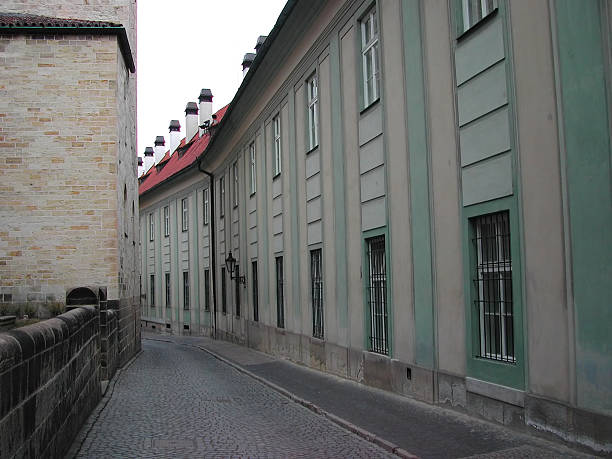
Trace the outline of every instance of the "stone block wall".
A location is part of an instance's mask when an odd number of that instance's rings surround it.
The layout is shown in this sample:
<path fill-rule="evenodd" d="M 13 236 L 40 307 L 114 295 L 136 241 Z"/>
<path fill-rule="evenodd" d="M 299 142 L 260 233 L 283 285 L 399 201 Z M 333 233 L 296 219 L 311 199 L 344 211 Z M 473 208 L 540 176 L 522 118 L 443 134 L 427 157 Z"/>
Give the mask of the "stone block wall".
<path fill-rule="evenodd" d="M 108 310 L 104 311 L 100 311 L 100 334 L 101 380 L 110 380 L 117 370 L 118 364 L 118 335 L 117 312 L 113 310 Z"/>
<path fill-rule="evenodd" d="M 98 311 L 92 306 L 84 306 L 67 312 L 52 319 L 0 334 L 0 458 L 21 457 L 63 457 L 82 425 L 101 398 L 100 383 L 100 329 Z"/>

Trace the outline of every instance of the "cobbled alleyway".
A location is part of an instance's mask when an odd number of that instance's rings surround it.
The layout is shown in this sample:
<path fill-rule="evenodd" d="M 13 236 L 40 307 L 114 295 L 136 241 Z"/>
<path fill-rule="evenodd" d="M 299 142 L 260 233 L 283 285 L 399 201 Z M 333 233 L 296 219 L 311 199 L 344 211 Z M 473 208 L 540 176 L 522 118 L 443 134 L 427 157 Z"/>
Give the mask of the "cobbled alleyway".
<path fill-rule="evenodd" d="M 78 458 L 137 458 L 255 457 L 390 457 L 387 452 L 299 405 L 197 348 L 165 342 L 143 340 L 143 352 L 120 376 L 103 401 L 104 407 L 90 429 L 78 453 Z"/>

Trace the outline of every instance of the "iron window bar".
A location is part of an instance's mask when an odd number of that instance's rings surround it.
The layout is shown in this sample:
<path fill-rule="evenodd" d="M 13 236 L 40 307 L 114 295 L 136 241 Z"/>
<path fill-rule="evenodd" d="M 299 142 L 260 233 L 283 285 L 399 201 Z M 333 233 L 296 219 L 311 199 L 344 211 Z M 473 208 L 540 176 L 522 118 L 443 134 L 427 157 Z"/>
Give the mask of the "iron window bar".
<path fill-rule="evenodd" d="M 322 262 L 321 249 L 311 251 L 311 287 L 312 303 L 313 325 L 313 337 L 323 339 L 324 337 L 324 326 L 323 303 L 323 289 L 322 266 Z"/>
<path fill-rule="evenodd" d="M 276 266 L 277 294 L 277 328 L 284 328 L 284 296 L 283 263 L 283 257 L 276 257 Z"/>
<path fill-rule="evenodd" d="M 387 355 L 389 354 L 388 320 L 386 262 L 385 259 L 385 238 L 381 235 L 367 240 L 368 256 L 368 300 L 370 320 L 369 339 L 370 351 L 377 353 Z"/>

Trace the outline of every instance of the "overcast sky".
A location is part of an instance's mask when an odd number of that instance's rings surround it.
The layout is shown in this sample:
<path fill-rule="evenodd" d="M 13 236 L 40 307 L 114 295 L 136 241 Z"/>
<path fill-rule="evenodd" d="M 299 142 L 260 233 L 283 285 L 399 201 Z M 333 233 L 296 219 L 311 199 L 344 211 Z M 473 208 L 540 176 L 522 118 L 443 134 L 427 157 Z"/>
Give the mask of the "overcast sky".
<path fill-rule="evenodd" d="M 152 146 L 156 135 L 164 135 L 168 147 L 168 127 L 171 119 L 179 119 L 184 137 L 185 108 L 188 101 L 196 102 L 202 88 L 210 88 L 213 94 L 213 113 L 231 101 L 242 80 L 242 60 L 245 53 L 253 52 L 258 36 L 269 34 L 287 0 L 172 0 L 165 2 L 147 0 L 139 3 L 137 9 L 138 54 L 137 58 L 138 110 L 138 155 L 143 156 L 145 147 Z"/>

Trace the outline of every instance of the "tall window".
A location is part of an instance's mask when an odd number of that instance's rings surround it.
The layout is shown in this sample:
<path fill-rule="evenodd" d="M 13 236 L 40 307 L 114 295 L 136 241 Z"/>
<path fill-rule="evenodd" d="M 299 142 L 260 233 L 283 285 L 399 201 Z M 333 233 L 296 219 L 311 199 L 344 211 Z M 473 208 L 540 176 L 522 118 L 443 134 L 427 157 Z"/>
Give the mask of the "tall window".
<path fill-rule="evenodd" d="M 463 26 L 463 30 L 466 31 L 492 12 L 497 6 L 497 0 L 462 0 Z"/>
<path fill-rule="evenodd" d="M 253 142 L 249 145 L 250 167 L 250 193 L 252 194 L 256 193 L 256 158 L 255 143 Z"/>
<path fill-rule="evenodd" d="M 222 287 L 221 285 L 222 295 L 222 313 L 226 315 L 227 309 L 227 302 L 226 281 L 226 272 L 225 267 L 221 267 L 221 279 Z"/>
<path fill-rule="evenodd" d="M 277 305 L 277 327 L 284 328 L 284 290 L 283 267 L 283 257 L 276 257 L 276 283 Z"/>
<path fill-rule="evenodd" d="M 281 132 L 280 115 L 278 115 L 273 118 L 274 154 L 274 176 L 280 175 L 281 171 Z"/>
<path fill-rule="evenodd" d="M 164 220 L 164 236 L 169 236 L 170 232 L 169 212 L 169 208 L 170 207 L 166 206 L 163 208 Z"/>
<path fill-rule="evenodd" d="M 190 272 L 187 271 L 183 272 L 183 306 L 185 310 L 188 310 L 190 306 L 190 299 L 189 278 L 189 273 Z"/>
<path fill-rule="evenodd" d="M 385 252 L 385 236 L 377 236 L 367 240 L 368 283 L 367 286 L 367 300 L 369 308 L 369 346 L 371 351 L 378 353 L 387 355 L 389 351 L 388 322 L 387 291 L 386 265 Z"/>
<path fill-rule="evenodd" d="M 474 273 L 474 282 L 477 287 L 476 291 L 475 306 L 478 312 L 479 328 L 479 357 L 506 362 L 515 362 L 513 314 L 512 277 L 512 265 L 510 245 L 509 212 L 505 211 L 475 218 L 471 220 L 474 237 L 473 242 L 476 255 L 476 269 Z"/>
<path fill-rule="evenodd" d="M 324 336 L 323 299 L 323 289 L 322 266 L 322 254 L 321 249 L 311 251 L 311 292 L 312 306 L 313 328 L 313 336 L 322 340 Z"/>
<path fill-rule="evenodd" d="M 307 81 L 308 101 L 308 125 L 309 147 L 310 151 L 318 145 L 318 79 L 316 73 Z"/>
<path fill-rule="evenodd" d="M 233 175 L 232 179 L 233 185 L 233 206 L 236 207 L 238 206 L 238 202 L 239 184 L 238 179 L 239 181 L 238 166 L 238 161 L 235 161 L 232 166 L 232 175 Z"/>
<path fill-rule="evenodd" d="M 150 213 L 149 216 L 149 240 L 152 241 L 154 240 L 154 220 L 153 213 Z"/>
<path fill-rule="evenodd" d="M 225 183 L 224 176 L 219 177 L 220 196 L 220 200 L 219 207 L 220 205 L 220 210 L 219 214 L 220 218 L 224 217 L 225 201 Z"/>
<path fill-rule="evenodd" d="M 153 308 L 155 307 L 155 277 L 154 275 L 150 275 L 150 307 Z"/>
<path fill-rule="evenodd" d="M 203 191 L 203 225 L 207 225 L 209 221 L 209 188 L 205 188 Z"/>
<path fill-rule="evenodd" d="M 361 22 L 361 45 L 363 72 L 363 76 L 364 106 L 367 107 L 379 97 L 379 34 L 377 20 L 376 9 L 374 6 L 363 18 Z"/>
<path fill-rule="evenodd" d="M 182 231 L 187 231 L 188 229 L 188 217 L 189 219 L 188 210 L 188 198 L 184 198 L 181 200 L 182 216 Z"/>
<path fill-rule="evenodd" d="M 165 306 L 168 308 L 172 307 L 171 306 L 171 288 L 170 273 L 165 273 Z"/>
<path fill-rule="evenodd" d="M 209 311 L 210 309 L 210 273 L 209 269 L 205 269 L 204 272 L 204 307 L 205 311 Z"/>
<path fill-rule="evenodd" d="M 251 280 L 252 285 L 253 305 L 253 320 L 257 323 L 259 319 L 258 314 L 258 286 L 257 265 L 257 261 L 252 261 L 252 282 Z"/>
<path fill-rule="evenodd" d="M 240 318 L 241 312 L 241 305 L 240 292 L 239 271 L 239 267 L 236 263 L 235 270 L 235 315 Z"/>

